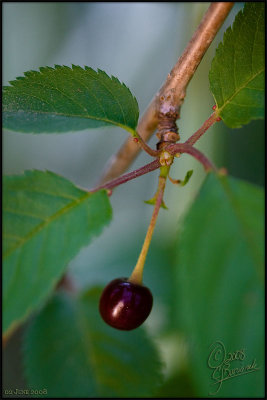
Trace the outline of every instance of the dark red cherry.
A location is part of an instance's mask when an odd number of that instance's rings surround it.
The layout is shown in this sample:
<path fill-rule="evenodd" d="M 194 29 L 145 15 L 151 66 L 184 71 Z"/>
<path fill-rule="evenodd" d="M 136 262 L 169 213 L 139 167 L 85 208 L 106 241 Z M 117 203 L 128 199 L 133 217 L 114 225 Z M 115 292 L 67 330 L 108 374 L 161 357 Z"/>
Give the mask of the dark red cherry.
<path fill-rule="evenodd" d="M 119 278 L 110 282 L 105 288 L 101 296 L 99 306 L 100 313 L 104 321 L 109 325 L 117 329 L 124 330 L 131 330 L 136 328 L 142 324 L 147 318 L 151 312 L 153 301 L 153 297 L 149 289 L 145 286 L 129 282 L 127 278 Z"/>

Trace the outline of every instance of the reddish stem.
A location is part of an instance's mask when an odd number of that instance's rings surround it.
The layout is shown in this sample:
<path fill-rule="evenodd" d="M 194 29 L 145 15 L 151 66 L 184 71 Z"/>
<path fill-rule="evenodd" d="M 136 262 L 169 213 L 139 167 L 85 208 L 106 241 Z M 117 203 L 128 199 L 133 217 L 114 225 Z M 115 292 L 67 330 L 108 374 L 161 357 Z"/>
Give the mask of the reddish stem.
<path fill-rule="evenodd" d="M 152 162 L 136 170 L 129 173 L 125 174 L 120 177 L 103 184 L 91 190 L 92 193 L 102 189 L 112 189 L 120 185 L 138 177 L 153 171 L 157 169 L 162 166 L 158 158 Z M 177 144 L 172 144 L 166 147 L 165 151 L 169 152 L 171 155 L 186 153 L 191 155 L 201 163 L 206 171 L 212 170 L 212 169 L 216 170 L 215 166 L 211 162 L 204 154 L 190 145 L 186 143 L 181 143 Z"/>
<path fill-rule="evenodd" d="M 140 135 L 136 132 L 136 133 L 138 136 L 133 139 L 135 142 L 139 144 L 139 145 L 145 152 L 154 157 L 157 157 L 159 155 L 160 151 L 152 149 L 149 145 L 146 144 Z"/>
<path fill-rule="evenodd" d="M 184 100 L 186 89 L 200 62 L 214 38 L 216 34 L 222 25 L 234 4 L 233 2 L 213 2 L 209 7 L 193 36 L 186 48 L 167 78 L 161 89 L 158 91 L 142 117 L 139 121 L 137 129 L 145 142 L 150 138 L 157 126 L 158 122 L 158 105 L 160 97 L 164 96 L 168 97 L 169 93 L 172 93 L 172 106 L 179 110 Z M 112 160 L 109 165 L 102 178 L 101 182 L 107 181 L 121 175 L 129 166 L 139 152 L 139 148 L 134 145 L 130 137 L 122 146 L 116 155 L 112 157 Z"/>
<path fill-rule="evenodd" d="M 185 142 L 185 144 L 192 145 L 196 143 L 200 138 L 214 123 L 218 121 L 218 116 L 215 111 L 214 113 L 211 114 L 211 115 L 196 132 Z"/>
<path fill-rule="evenodd" d="M 120 177 L 103 184 L 103 185 L 97 187 L 91 190 L 90 192 L 95 192 L 101 189 L 111 189 L 124 183 L 128 182 L 128 181 L 143 175 L 159 168 L 161 165 L 158 159 L 157 159 L 152 162 L 136 170 L 129 173 L 125 174 Z"/>
<path fill-rule="evenodd" d="M 165 150 L 169 152 L 170 154 L 174 155 L 178 153 L 183 154 L 181 153 L 186 153 L 191 155 L 200 162 L 203 166 L 205 170 L 205 171 L 216 170 L 216 168 L 208 158 L 201 152 L 187 143 L 181 143 L 179 144 L 173 144 L 166 147 Z"/>
<path fill-rule="evenodd" d="M 202 135 L 216 122 L 219 120 L 215 111 L 192 136 L 184 143 L 173 144 L 166 146 L 164 150 L 168 152 L 173 155 L 180 153 L 186 153 L 191 155 L 201 163 L 206 171 L 212 170 L 216 170 L 215 166 L 211 162 L 203 153 L 191 146 L 197 142 Z M 95 192 L 101 189 L 111 189 L 138 177 L 157 169 L 162 165 L 161 164 L 158 158 L 150 163 L 136 170 L 121 176 L 99 186 L 91 190 L 90 192 Z M 138 137 L 134 138 L 134 141 L 138 141 L 141 146 L 145 150 L 151 155 L 158 156 L 161 154 L 161 150 L 153 150 L 147 145 L 138 134 Z M 112 191 L 108 193 L 111 195 Z"/>

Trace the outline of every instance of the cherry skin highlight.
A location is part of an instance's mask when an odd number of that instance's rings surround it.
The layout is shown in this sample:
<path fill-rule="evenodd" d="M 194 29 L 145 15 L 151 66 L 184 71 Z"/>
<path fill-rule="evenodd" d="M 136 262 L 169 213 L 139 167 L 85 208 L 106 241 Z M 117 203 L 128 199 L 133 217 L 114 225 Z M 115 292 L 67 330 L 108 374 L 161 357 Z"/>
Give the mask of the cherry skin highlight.
<path fill-rule="evenodd" d="M 140 326 L 148 317 L 151 311 L 153 303 L 153 297 L 149 289 L 145 286 L 129 282 L 127 278 L 117 278 L 109 283 L 104 289 L 99 302 L 99 311 L 104 321 L 109 325 L 120 330 L 131 330 Z"/>

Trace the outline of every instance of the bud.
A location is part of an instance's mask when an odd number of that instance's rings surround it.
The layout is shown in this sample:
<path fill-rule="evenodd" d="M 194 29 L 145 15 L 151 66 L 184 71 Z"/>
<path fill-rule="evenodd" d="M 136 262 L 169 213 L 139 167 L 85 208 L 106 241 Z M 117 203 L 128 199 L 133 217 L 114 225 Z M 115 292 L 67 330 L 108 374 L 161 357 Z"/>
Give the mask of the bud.
<path fill-rule="evenodd" d="M 163 151 L 160 155 L 160 156 L 159 160 L 161 165 L 164 166 L 170 166 L 172 164 L 173 160 L 173 156 L 169 153 L 167 151 Z"/>

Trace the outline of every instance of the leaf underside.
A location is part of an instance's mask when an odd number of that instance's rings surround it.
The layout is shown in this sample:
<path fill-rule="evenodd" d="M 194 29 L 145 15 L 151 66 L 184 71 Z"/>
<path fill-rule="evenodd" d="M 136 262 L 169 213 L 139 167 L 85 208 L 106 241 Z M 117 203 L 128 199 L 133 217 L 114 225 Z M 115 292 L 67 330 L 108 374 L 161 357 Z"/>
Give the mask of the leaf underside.
<path fill-rule="evenodd" d="M 179 312 L 175 318 L 184 331 L 189 344 L 193 375 L 198 394 L 202 397 L 206 397 L 218 389 L 218 385 L 212 377 L 212 373 L 227 375 L 227 371 L 216 371 L 208 367 L 207 362 L 212 344 L 218 340 L 224 343 L 227 353 L 245 349 L 246 359 L 231 362 L 228 370 L 247 366 L 255 359 L 260 370 L 225 381 L 217 394 L 221 397 L 262 397 L 264 390 L 264 358 L 264 290 L 263 286 L 264 246 L 264 198 L 262 189 L 237 179 L 226 177 L 217 177 L 213 174 L 209 174 L 194 204 L 185 218 L 183 231 L 179 237 L 176 263 L 177 301 Z M 219 362 L 223 360 L 222 353 Z"/>
<path fill-rule="evenodd" d="M 5 86 L 3 92 L 3 126 L 10 130 L 26 133 L 58 133 L 88 129 L 111 125 L 119 126 L 134 134 L 138 120 L 139 112 L 137 101 L 128 88 L 115 77 L 110 77 L 103 71 L 99 70 L 95 71 L 88 67 L 83 68 L 74 65 L 70 67 L 56 65 L 55 68 L 43 67 L 38 71 L 29 71 L 24 73 L 25 76 L 10 82 L 12 86 Z"/>
<path fill-rule="evenodd" d="M 3 259 L 4 263 L 3 272 L 3 331 L 6 332 L 24 319 L 44 301 L 61 277 L 71 259 L 77 254 L 81 247 L 88 245 L 94 236 L 100 233 L 103 227 L 110 221 L 112 212 L 108 197 L 105 190 L 91 194 L 76 187 L 70 182 L 62 177 L 50 172 L 34 171 L 26 171 L 23 175 L 15 176 L 5 176 L 3 183 Z"/>
<path fill-rule="evenodd" d="M 129 332 L 115 330 L 104 323 L 101 318 L 98 311 L 98 304 L 101 292 L 98 288 L 93 288 L 75 297 L 70 297 L 63 293 L 58 293 L 37 316 L 28 327 L 24 340 L 24 359 L 26 374 L 30 387 L 47 388 L 48 397 L 84 398 L 113 397 L 149 397 L 153 394 L 161 380 L 160 370 L 161 366 L 157 352 L 142 327 Z"/>
<path fill-rule="evenodd" d="M 228 28 L 224 35 L 223 42 L 219 44 L 209 72 L 210 87 L 215 99 L 218 113 L 227 126 L 234 128 L 238 128 L 254 119 L 264 119 L 265 59 L 265 25 L 264 21 L 265 7 L 265 3 L 250 2 L 245 4 L 244 10 L 239 12 L 236 17 L 232 28 Z"/>

